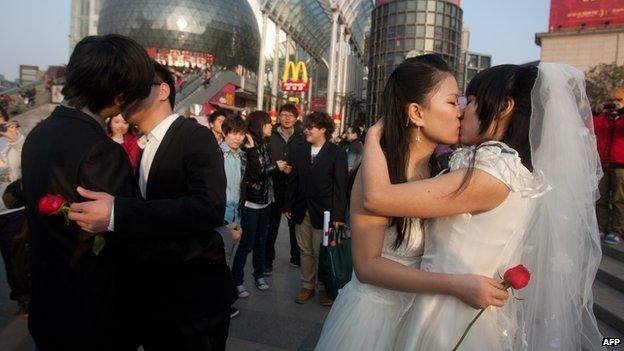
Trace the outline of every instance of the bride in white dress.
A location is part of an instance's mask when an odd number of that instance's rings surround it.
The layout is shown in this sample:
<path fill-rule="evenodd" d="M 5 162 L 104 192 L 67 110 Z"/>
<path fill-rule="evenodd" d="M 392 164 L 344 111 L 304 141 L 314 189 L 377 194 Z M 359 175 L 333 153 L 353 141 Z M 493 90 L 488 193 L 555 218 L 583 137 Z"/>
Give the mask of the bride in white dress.
<path fill-rule="evenodd" d="M 388 216 L 415 216 L 433 219 L 428 222 L 421 270 L 451 274 L 479 274 L 495 277 L 519 263 L 526 265 L 532 274 L 529 286 L 517 293 L 525 300 L 511 302 L 501 309 L 488 308 L 474 325 L 460 346 L 459 350 L 562 350 L 601 349 L 601 339 L 592 310 L 591 288 L 600 258 L 595 212 L 593 207 L 600 169 L 582 72 L 564 64 L 540 64 L 539 68 L 508 65 L 493 67 L 476 76 L 467 88 L 468 103 L 463 115 L 460 140 L 465 145 L 479 145 L 457 150 L 451 158 L 449 173 L 431 179 L 392 185 L 379 141 L 382 127 L 379 123 L 368 132 L 362 171 L 365 208 L 375 213 Z M 437 294 L 418 294 L 402 322 L 394 350 L 452 350 L 477 311 L 454 297 Z"/>
<path fill-rule="evenodd" d="M 361 177 L 357 176 L 351 198 L 351 228 L 355 274 L 350 281 L 340 292 L 326 320 L 316 350 L 333 350 L 376 351 L 393 350 L 403 315 L 408 311 L 418 293 L 444 294 L 461 300 L 475 307 L 483 307 L 491 305 L 502 306 L 508 294 L 500 289 L 501 285 L 493 278 L 469 274 L 438 274 L 419 270 L 423 246 L 423 222 L 417 218 L 381 217 L 364 210 Z M 457 83 L 446 63 L 436 55 L 424 55 L 409 60 L 398 66 L 386 84 L 384 102 L 387 109 L 386 126 L 383 143 L 389 157 L 389 169 L 385 170 L 387 176 L 395 183 L 423 179 L 433 172 L 429 161 L 438 143 L 457 143 L 459 135 L 459 111 Z M 426 132 L 422 126 L 424 120 L 430 121 Z"/>

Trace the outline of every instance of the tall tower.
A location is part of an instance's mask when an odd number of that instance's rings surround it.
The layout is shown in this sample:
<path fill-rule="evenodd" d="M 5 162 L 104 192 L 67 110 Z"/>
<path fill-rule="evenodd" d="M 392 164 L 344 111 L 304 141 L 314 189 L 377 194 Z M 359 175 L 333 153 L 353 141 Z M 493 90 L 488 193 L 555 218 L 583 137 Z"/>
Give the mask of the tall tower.
<path fill-rule="evenodd" d="M 437 53 L 449 64 L 459 78 L 463 70 L 461 58 L 462 48 L 462 27 L 463 11 L 458 0 L 431 0 L 427 1 L 399 0 L 377 0 L 371 15 L 371 31 L 368 55 L 369 62 L 368 93 L 368 115 L 377 117 L 381 116 L 383 108 L 381 98 L 386 80 L 395 68 L 407 58 L 426 53 Z"/>
<path fill-rule="evenodd" d="M 91 35 L 96 35 L 97 33 L 99 16 L 104 0 L 72 0 L 71 13 L 70 44 L 70 54 L 78 42 L 85 37 Z"/>

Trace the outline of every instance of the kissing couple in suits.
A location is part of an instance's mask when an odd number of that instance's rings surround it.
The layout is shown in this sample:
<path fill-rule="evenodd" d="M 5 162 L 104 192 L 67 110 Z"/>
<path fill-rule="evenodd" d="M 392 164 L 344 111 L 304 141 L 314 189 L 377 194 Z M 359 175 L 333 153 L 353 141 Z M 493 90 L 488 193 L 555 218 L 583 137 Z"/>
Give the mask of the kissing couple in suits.
<path fill-rule="evenodd" d="M 173 77 L 167 69 L 149 58 L 143 48 L 131 39 L 116 35 L 84 38 L 76 47 L 68 65 L 68 77 L 64 92 L 65 102 L 31 133 L 24 148 L 24 183 L 33 250 L 33 306 L 30 318 L 31 333 L 40 350 L 136 350 L 140 344 L 144 350 L 224 350 L 229 328 L 229 310 L 237 295 L 226 262 L 222 238 L 212 229 L 222 225 L 225 207 L 225 175 L 222 156 L 214 136 L 208 129 L 191 120 L 174 114 L 175 86 Z M 104 119 L 118 113 L 142 130 L 144 148 L 136 178 L 122 147 L 106 137 Z M 36 208 L 37 200 L 47 193 L 59 193 L 72 203 L 67 222 L 38 214 Z M 75 248 L 92 241 L 95 234 L 102 234 L 107 242 L 98 256 L 89 251 L 74 255 Z"/>

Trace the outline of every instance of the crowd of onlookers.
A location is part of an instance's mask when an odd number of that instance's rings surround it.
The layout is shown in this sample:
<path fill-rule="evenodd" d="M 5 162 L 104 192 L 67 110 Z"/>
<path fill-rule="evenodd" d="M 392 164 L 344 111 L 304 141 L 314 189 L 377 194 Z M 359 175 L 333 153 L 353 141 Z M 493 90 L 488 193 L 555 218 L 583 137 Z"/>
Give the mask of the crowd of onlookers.
<path fill-rule="evenodd" d="M 227 179 L 227 200 L 224 231 L 232 272 L 239 298 L 247 298 L 251 294 L 245 281 L 243 273 L 248 254 L 252 254 L 253 284 L 260 291 L 268 290 L 270 286 L 266 277 L 272 275 L 276 256 L 275 244 L 283 217 L 288 228 L 290 247 L 290 265 L 300 269 L 301 288 L 294 301 L 298 303 L 305 303 L 318 291 L 320 304 L 328 306 L 333 303 L 325 292 L 325 288 L 316 280 L 323 227 L 323 212 L 328 210 L 331 214 L 331 222 L 338 226 L 344 224 L 347 210 L 348 174 L 357 168 L 362 159 L 363 145 L 361 139 L 363 131 L 362 126 L 350 126 L 342 136 L 334 137 L 335 122 L 325 113 L 312 112 L 302 117 L 294 104 L 285 104 L 279 109 L 277 123 L 273 124 L 269 114 L 264 111 L 255 111 L 246 116 L 231 114 L 223 110 L 214 111 L 208 118 L 208 124 L 223 151 L 224 163 Z M 239 313 L 233 307 L 232 316 Z"/>

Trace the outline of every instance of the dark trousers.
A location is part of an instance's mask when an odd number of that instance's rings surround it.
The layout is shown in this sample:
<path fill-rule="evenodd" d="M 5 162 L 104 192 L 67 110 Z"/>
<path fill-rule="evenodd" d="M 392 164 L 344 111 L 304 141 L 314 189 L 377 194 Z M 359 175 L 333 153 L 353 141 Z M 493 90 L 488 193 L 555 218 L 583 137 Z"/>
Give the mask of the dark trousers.
<path fill-rule="evenodd" d="M 271 205 L 262 209 L 257 209 L 245 208 L 241 221 L 242 233 L 240 242 L 234 258 L 232 269 L 233 280 L 236 285 L 242 285 L 244 281 L 244 269 L 248 254 L 253 251 L 253 266 L 254 270 L 253 275 L 255 279 L 264 278 L 265 262 L 265 255 L 266 241 L 269 224 Z"/>
<path fill-rule="evenodd" d="M 599 189 L 600 197 L 596 204 L 596 209 L 599 229 L 603 234 L 608 234 L 613 232 L 622 235 L 624 227 L 624 169 L 620 168 L 603 168 L 604 175 L 599 182 Z"/>
<path fill-rule="evenodd" d="M 266 245 L 266 260 L 267 264 L 272 263 L 276 258 L 275 244 L 278 234 L 285 203 L 286 190 L 287 186 L 285 182 L 274 179 L 274 186 L 275 202 L 272 206 Z M 291 218 L 288 223 L 290 246 L 290 260 L 297 262 L 300 260 L 300 249 L 298 245 L 295 230 L 295 223 Z"/>
<path fill-rule="evenodd" d="M 27 294 L 26 287 L 22 287 L 16 276 L 12 258 L 12 252 L 13 240 L 20 232 L 24 223 L 25 217 L 25 211 L 23 210 L 18 211 L 3 215 L 0 215 L 0 252 L 4 262 L 7 279 L 7 281 L 11 290 L 10 297 L 13 300 L 17 300 Z"/>
<path fill-rule="evenodd" d="M 186 325 L 178 326 L 157 328 L 147 331 L 146 337 L 143 346 L 144 351 L 221 351 L 225 350 L 229 329 L 230 319 L 229 310 L 218 315 L 207 317 L 203 319 Z"/>

